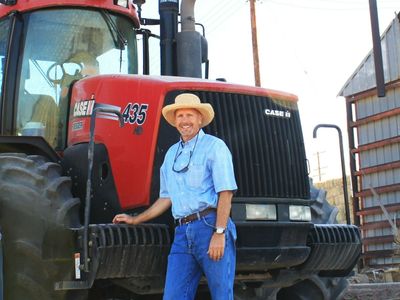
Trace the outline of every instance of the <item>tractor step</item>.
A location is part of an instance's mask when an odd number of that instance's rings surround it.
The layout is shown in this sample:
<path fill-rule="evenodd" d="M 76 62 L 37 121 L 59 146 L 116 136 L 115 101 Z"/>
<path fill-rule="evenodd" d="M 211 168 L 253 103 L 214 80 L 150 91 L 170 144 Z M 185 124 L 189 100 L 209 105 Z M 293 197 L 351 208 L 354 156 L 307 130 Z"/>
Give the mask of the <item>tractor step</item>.
<path fill-rule="evenodd" d="M 311 253 L 309 257 L 302 267 L 303 270 L 312 271 L 321 271 L 320 276 L 345 276 L 349 274 L 361 255 L 361 238 L 359 229 L 355 226 L 351 225 L 335 224 L 315 224 L 313 229 L 308 236 L 308 244 L 311 248 Z"/>
<path fill-rule="evenodd" d="M 163 277 L 165 273 L 167 264 L 167 259 L 171 243 L 168 226 L 161 224 L 144 224 L 140 225 L 112 224 L 93 224 L 89 226 L 89 259 L 90 271 L 87 273 L 82 271 L 82 275 L 80 280 L 57 282 L 55 288 L 56 290 L 75 289 L 86 289 L 92 286 L 95 279 L 107 279 L 130 278 L 135 277 L 146 278 Z M 77 230 L 78 241 L 83 241 L 83 227 Z M 81 270 L 84 262 L 81 261 Z"/>

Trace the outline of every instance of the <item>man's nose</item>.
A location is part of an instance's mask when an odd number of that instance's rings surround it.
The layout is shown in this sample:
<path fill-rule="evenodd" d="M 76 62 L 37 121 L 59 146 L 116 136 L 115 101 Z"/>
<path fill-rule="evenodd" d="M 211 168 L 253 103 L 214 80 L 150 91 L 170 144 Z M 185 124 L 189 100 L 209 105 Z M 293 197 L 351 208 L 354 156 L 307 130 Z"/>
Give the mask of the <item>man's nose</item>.
<path fill-rule="evenodd" d="M 182 118 L 182 122 L 188 122 L 189 121 L 189 117 L 187 116 L 183 116 Z"/>

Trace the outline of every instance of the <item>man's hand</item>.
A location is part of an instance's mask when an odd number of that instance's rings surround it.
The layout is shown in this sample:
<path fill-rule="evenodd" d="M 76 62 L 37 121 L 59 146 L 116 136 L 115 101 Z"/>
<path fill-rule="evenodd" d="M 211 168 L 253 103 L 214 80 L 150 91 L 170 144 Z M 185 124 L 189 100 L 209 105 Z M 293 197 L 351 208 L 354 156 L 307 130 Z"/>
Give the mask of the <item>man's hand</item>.
<path fill-rule="evenodd" d="M 218 227 L 227 228 L 228 221 L 231 207 L 231 200 L 233 195 L 233 191 L 222 191 L 219 193 L 219 197 L 217 211 L 217 217 L 215 226 Z M 209 249 L 207 253 L 212 260 L 217 261 L 223 257 L 225 248 L 225 235 L 227 232 L 224 234 L 219 234 L 215 233 L 213 234 L 209 245 Z"/>
<path fill-rule="evenodd" d="M 225 248 L 225 234 L 218 234 L 214 233 L 212 236 L 210 243 L 208 252 L 207 252 L 211 260 L 217 261 L 221 259 L 223 257 Z"/>
<path fill-rule="evenodd" d="M 146 222 L 159 216 L 170 208 L 172 203 L 170 199 L 168 198 L 158 198 L 150 207 L 140 214 L 136 216 L 132 216 L 125 214 L 117 214 L 114 218 L 112 222 L 115 224 L 124 223 L 128 224 L 135 225 Z"/>
<path fill-rule="evenodd" d="M 114 218 L 112 222 L 115 224 L 124 223 L 128 224 L 135 225 L 140 223 L 137 219 L 136 217 L 125 214 L 117 214 Z"/>

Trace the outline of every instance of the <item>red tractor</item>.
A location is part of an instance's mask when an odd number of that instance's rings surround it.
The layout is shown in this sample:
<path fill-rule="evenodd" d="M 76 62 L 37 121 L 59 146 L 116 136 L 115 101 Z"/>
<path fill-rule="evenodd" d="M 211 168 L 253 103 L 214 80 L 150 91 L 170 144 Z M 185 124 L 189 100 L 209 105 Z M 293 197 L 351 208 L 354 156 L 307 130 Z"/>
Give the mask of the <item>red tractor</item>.
<path fill-rule="evenodd" d="M 2 237 L 4 297 L 8 300 L 41 299 L 158 299 L 162 293 L 168 252 L 173 236 L 173 219 L 168 213 L 149 224 L 134 226 L 110 224 L 114 214 L 122 212 L 137 214 L 157 199 L 159 190 L 159 169 L 168 147 L 178 139 L 177 132 L 162 119 L 161 108 L 172 102 L 179 93 L 190 92 L 213 105 L 217 118 L 204 130 L 223 139 L 231 149 L 239 188 L 232 202 L 232 217 L 237 227 L 237 271 L 235 285 L 235 299 L 337 299 L 344 291 L 346 280 L 359 258 L 361 247 L 359 230 L 353 226 L 335 224 L 336 209 L 327 203 L 323 192 L 310 187 L 296 96 L 281 92 L 201 79 L 203 66 L 207 69 L 207 44 L 203 36 L 194 29 L 194 1 L 181 0 L 181 26 L 178 21 L 179 0 L 159 0 L 160 19 L 142 19 L 136 14 L 145 1 L 111 0 L 0 0 L 0 224 Z M 161 76 L 149 76 L 149 40 L 160 38 Z M 207 299 L 207 286 L 204 279 L 198 291 L 198 299 Z M 146 28 L 160 25 L 159 37 Z"/>

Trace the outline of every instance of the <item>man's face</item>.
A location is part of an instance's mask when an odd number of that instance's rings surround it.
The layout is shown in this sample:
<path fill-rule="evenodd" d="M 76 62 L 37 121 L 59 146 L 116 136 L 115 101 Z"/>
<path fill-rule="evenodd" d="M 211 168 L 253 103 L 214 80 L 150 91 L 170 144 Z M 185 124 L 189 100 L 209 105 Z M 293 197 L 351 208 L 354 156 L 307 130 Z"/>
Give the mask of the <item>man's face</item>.
<path fill-rule="evenodd" d="M 175 125 L 177 129 L 181 135 L 182 140 L 186 142 L 191 139 L 197 134 L 200 129 L 202 122 L 202 116 L 197 110 L 193 109 L 178 109 L 175 113 Z"/>

